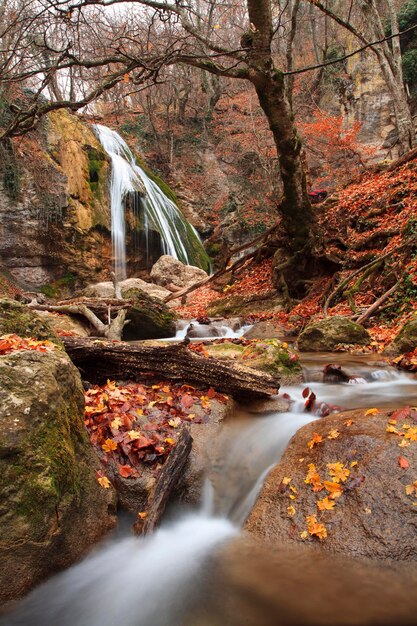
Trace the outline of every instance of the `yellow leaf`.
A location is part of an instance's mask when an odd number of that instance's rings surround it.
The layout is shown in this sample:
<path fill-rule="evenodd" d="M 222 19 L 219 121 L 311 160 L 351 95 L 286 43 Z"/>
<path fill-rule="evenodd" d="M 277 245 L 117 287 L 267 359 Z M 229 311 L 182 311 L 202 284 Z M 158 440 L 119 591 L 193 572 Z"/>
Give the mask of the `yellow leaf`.
<path fill-rule="evenodd" d="M 412 441 L 417 441 L 417 427 L 410 427 L 407 431 L 404 436 L 404 439 Z"/>
<path fill-rule="evenodd" d="M 330 476 L 333 478 L 333 482 L 338 483 L 342 482 L 346 482 L 347 479 L 350 474 L 350 470 L 341 463 L 337 462 L 335 463 L 329 463 L 325 466 L 328 468 Z"/>
<path fill-rule="evenodd" d="M 187 415 L 188 419 L 193 419 L 195 418 L 195 414 L 192 413 Z"/>
<path fill-rule="evenodd" d="M 311 449 L 317 444 L 323 441 L 323 437 L 316 432 L 313 433 L 313 437 L 307 444 L 307 446 Z"/>
<path fill-rule="evenodd" d="M 332 500 L 327 496 L 321 500 L 317 501 L 317 506 L 321 511 L 328 510 L 333 510 L 335 506 L 336 503 L 335 503 L 334 499 Z"/>
<path fill-rule="evenodd" d="M 304 540 L 305 539 L 307 539 L 308 535 L 307 531 L 305 529 L 304 531 L 300 533 L 300 537 Z"/>
<path fill-rule="evenodd" d="M 286 349 L 288 348 L 288 344 L 285 342 L 283 342 L 282 345 L 283 348 Z"/>
<path fill-rule="evenodd" d="M 353 461 L 350 463 L 350 467 L 352 468 L 358 465 L 358 462 L 357 461 Z"/>
<path fill-rule="evenodd" d="M 101 487 L 105 488 L 106 489 L 110 488 L 111 484 L 108 478 L 104 476 L 100 477 L 98 477 L 97 480 Z"/>
<path fill-rule="evenodd" d="M 290 490 L 294 493 L 297 493 L 297 491 L 296 487 L 292 486 L 290 486 Z"/>
<path fill-rule="evenodd" d="M 349 427 L 353 424 L 353 420 L 351 419 L 349 419 L 345 421 L 344 424 L 345 425 Z"/>
<path fill-rule="evenodd" d="M 151 401 L 147 406 L 147 408 L 152 408 L 156 403 L 157 405 L 157 401 Z"/>
<path fill-rule="evenodd" d="M 174 445 L 175 443 L 175 439 L 168 437 L 164 440 L 167 444 Z"/>
<path fill-rule="evenodd" d="M 290 494 L 289 497 L 291 500 L 295 500 L 296 498 L 297 497 L 293 494 Z"/>
<path fill-rule="evenodd" d="M 115 390 L 116 389 L 116 385 L 115 381 L 110 381 L 108 378 L 107 381 L 107 388 L 111 390 Z"/>
<path fill-rule="evenodd" d="M 108 437 L 102 445 L 102 449 L 105 451 L 110 453 L 111 452 L 117 449 L 118 445 L 117 442 L 116 442 L 109 438 Z"/>
<path fill-rule="evenodd" d="M 142 520 L 146 519 L 148 517 L 148 513 L 144 511 L 140 512 L 138 512 L 137 516 Z"/>
<path fill-rule="evenodd" d="M 300 463 L 304 461 L 305 460 L 304 456 L 303 458 L 299 458 L 299 461 Z"/>
<path fill-rule="evenodd" d="M 135 440 L 139 439 L 141 437 L 141 433 L 139 431 L 135 430 L 131 430 L 127 432 L 127 434 L 132 441 Z"/>
<path fill-rule="evenodd" d="M 399 435 L 400 434 L 397 428 L 394 426 L 390 424 L 389 424 L 386 429 L 387 434 L 388 433 L 391 433 Z"/>
<path fill-rule="evenodd" d="M 340 433 L 338 430 L 339 429 L 331 429 L 327 437 L 327 439 L 335 439 L 339 437 Z"/>
<path fill-rule="evenodd" d="M 405 440 L 406 439 L 402 439 L 400 443 L 397 445 L 402 448 L 404 447 L 408 447 L 410 444 L 410 442 Z"/>
<path fill-rule="evenodd" d="M 119 429 L 122 424 L 122 422 L 119 417 L 117 417 L 110 422 L 112 428 L 115 429 Z"/>
<path fill-rule="evenodd" d="M 412 427 L 408 424 L 406 423 L 402 425 L 402 428 L 403 430 L 407 430 L 411 428 Z"/>
<path fill-rule="evenodd" d="M 181 419 L 178 417 L 168 420 L 168 423 L 171 427 L 176 428 L 182 424 Z"/>
<path fill-rule="evenodd" d="M 135 411 L 138 416 L 140 416 L 144 415 L 144 411 L 141 409 L 136 409 L 136 411 Z"/>
<path fill-rule="evenodd" d="M 380 412 L 378 408 L 371 408 L 367 410 L 364 415 L 366 418 L 366 416 L 375 415 L 379 413 Z"/>
<path fill-rule="evenodd" d="M 166 386 L 163 386 L 161 390 L 165 393 L 169 394 L 170 393 L 170 389 L 168 385 L 164 385 Z"/>
<path fill-rule="evenodd" d="M 291 482 L 291 477 L 284 477 L 282 481 L 282 484 L 287 485 Z"/>
<path fill-rule="evenodd" d="M 324 481 L 324 487 L 330 494 L 329 498 L 330 497 L 331 499 L 335 499 L 341 496 L 343 492 L 343 490 L 340 484 L 336 483 L 337 482 Z"/>
<path fill-rule="evenodd" d="M 296 512 L 296 510 L 293 505 L 291 505 L 287 507 L 287 512 L 288 516 L 294 516 Z"/>
<path fill-rule="evenodd" d="M 319 537 L 321 540 L 327 537 L 327 531 L 324 525 L 318 522 L 315 515 L 312 515 L 305 518 L 308 524 L 308 531 L 310 535 Z"/>

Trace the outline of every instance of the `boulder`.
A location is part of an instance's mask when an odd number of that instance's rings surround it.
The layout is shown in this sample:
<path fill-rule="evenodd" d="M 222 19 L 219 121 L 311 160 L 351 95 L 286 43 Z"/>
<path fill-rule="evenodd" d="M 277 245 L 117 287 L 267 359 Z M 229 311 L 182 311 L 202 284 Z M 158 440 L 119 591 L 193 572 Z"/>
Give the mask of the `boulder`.
<path fill-rule="evenodd" d="M 340 316 L 334 316 L 309 324 L 300 335 L 298 341 L 298 349 L 303 352 L 326 351 L 332 351 L 339 344 L 352 344 L 367 345 L 371 340 L 370 336 L 367 330 L 360 325 L 355 323 L 344 317 Z"/>
<path fill-rule="evenodd" d="M 302 369 L 298 357 L 293 351 L 289 351 L 287 347 L 283 347 L 280 341 L 276 339 L 271 340 L 257 341 L 252 342 L 248 345 L 244 345 L 234 341 L 217 343 L 215 341 L 205 346 L 205 350 L 214 358 L 227 360 L 230 359 L 252 369 L 259 370 L 279 377 L 281 385 L 296 384 L 302 382 Z"/>
<path fill-rule="evenodd" d="M 262 322 L 255 323 L 249 330 L 244 333 L 244 337 L 248 339 L 265 339 L 282 338 L 286 333 L 285 329 L 281 326 L 277 326 L 269 321 L 260 321 Z"/>
<path fill-rule="evenodd" d="M 285 303 L 283 297 L 276 291 L 270 291 L 262 294 L 248 295 L 231 295 L 214 301 L 208 304 L 207 311 L 210 316 L 217 317 L 244 316 L 267 311 L 267 312 L 280 311 L 284 310 Z"/>
<path fill-rule="evenodd" d="M 49 340 L 59 344 L 61 342 L 46 320 L 25 305 L 13 300 L 4 299 L 0 301 L 0 336 L 6 334 L 16 334 L 22 337 L 30 337 L 39 340 Z"/>
<path fill-rule="evenodd" d="M 37 311 L 37 315 L 47 322 L 54 332 L 58 333 L 58 335 L 62 332 L 71 334 L 75 336 L 84 337 L 90 336 L 90 333 L 86 319 L 80 316 L 78 317 L 46 311 Z"/>
<path fill-rule="evenodd" d="M 393 355 L 397 355 L 413 351 L 417 346 L 417 316 L 411 319 L 403 326 L 398 334 L 385 350 L 385 353 Z"/>
<path fill-rule="evenodd" d="M 417 563 L 416 520 L 417 486 L 416 478 L 417 458 L 417 426 L 408 408 L 401 411 L 360 409 L 332 415 L 304 426 L 292 438 L 280 462 L 269 474 L 245 526 L 246 530 L 269 542 L 304 543 L 323 550 L 343 555 L 381 561 L 412 562 L 414 567 Z"/>
<path fill-rule="evenodd" d="M 152 283 L 148 283 L 138 278 L 130 278 L 119 283 L 123 297 L 126 291 L 132 289 L 140 289 L 152 297 L 158 298 L 162 301 L 167 296 L 171 295 L 171 291 L 162 288 Z M 82 295 L 88 297 L 111 298 L 115 298 L 114 286 L 111 281 L 93 284 L 88 286 L 82 291 Z"/>
<path fill-rule="evenodd" d="M 123 339 L 128 341 L 132 340 L 153 339 L 176 336 L 176 322 L 177 316 L 161 301 L 153 298 L 143 291 L 135 288 L 122 291 L 123 298 L 133 300 L 134 304 L 128 311 L 127 317 L 130 321 L 125 327 L 123 331 Z"/>
<path fill-rule="evenodd" d="M 95 473 L 101 466 L 90 445 L 84 427 L 84 395 L 79 373 L 65 353 L 56 349 L 45 353 L 34 351 L 17 351 L 0 357 L 0 530 L 2 539 L 0 550 L 0 604 L 18 597 L 51 573 L 68 566 L 82 556 L 85 551 L 115 525 L 115 497 L 113 488 L 105 489 L 99 485 Z"/>
<path fill-rule="evenodd" d="M 184 264 L 178 260 L 168 255 L 162 255 L 153 266 L 150 275 L 152 281 L 158 285 L 164 287 L 171 285 L 181 288 L 187 288 L 198 282 L 203 280 L 208 277 L 207 273 L 200 268 Z"/>

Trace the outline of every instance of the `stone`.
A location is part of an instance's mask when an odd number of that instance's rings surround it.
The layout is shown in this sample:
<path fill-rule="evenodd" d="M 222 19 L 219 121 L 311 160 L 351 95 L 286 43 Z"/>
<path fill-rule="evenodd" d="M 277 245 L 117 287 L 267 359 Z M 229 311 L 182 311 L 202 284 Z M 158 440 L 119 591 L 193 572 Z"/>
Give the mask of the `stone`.
<path fill-rule="evenodd" d="M 211 412 L 208 421 L 204 423 L 190 423 L 190 433 L 193 439 L 191 452 L 187 461 L 184 474 L 176 490 L 176 494 L 182 502 L 194 505 L 201 504 L 203 495 L 204 484 L 218 453 L 218 443 L 223 427 L 224 422 L 233 414 L 235 407 L 234 401 L 230 399 L 223 403 L 213 398 L 210 402 Z M 202 415 L 203 411 L 200 404 L 196 404 L 189 410 L 198 415 Z"/>
<path fill-rule="evenodd" d="M 125 292 L 131 289 L 139 289 L 151 296 L 162 300 L 172 294 L 170 291 L 156 285 L 152 283 L 148 283 L 138 278 L 131 278 L 120 282 L 120 286 L 123 298 Z M 108 281 L 89 285 L 82 291 L 82 295 L 88 297 L 111 298 L 115 297 L 114 287 L 112 282 Z"/>
<path fill-rule="evenodd" d="M 169 285 L 173 285 L 180 288 L 186 288 L 191 286 L 196 283 L 201 281 L 208 277 L 207 273 L 198 267 L 186 265 L 169 255 L 162 255 L 153 266 L 150 275 L 151 280 L 158 285 L 165 287 Z"/>
<path fill-rule="evenodd" d="M 47 320 L 25 305 L 13 300 L 3 298 L 0 302 L 0 335 L 11 334 L 16 334 L 22 337 L 31 338 L 38 340 L 50 340 L 61 345 L 60 341 Z"/>
<path fill-rule="evenodd" d="M 397 336 L 394 339 L 387 347 L 384 352 L 393 355 L 397 355 L 413 351 L 417 346 L 417 317 L 414 317 L 414 319 L 410 319 L 401 329 Z"/>
<path fill-rule="evenodd" d="M 276 339 L 271 340 L 255 341 L 246 346 L 234 341 L 218 343 L 212 341 L 204 347 L 210 356 L 219 359 L 231 360 L 252 369 L 259 370 L 279 377 L 281 385 L 297 384 L 302 381 L 302 369 L 296 353 L 283 347 L 280 341 Z"/>
<path fill-rule="evenodd" d="M 155 339 L 175 336 L 176 332 L 176 322 L 177 316 L 161 301 L 153 298 L 141 290 L 132 288 L 122 292 L 122 295 L 127 299 L 133 300 L 134 304 L 129 310 L 126 317 L 130 320 L 123 330 L 123 339 L 129 341 L 147 339 Z"/>
<path fill-rule="evenodd" d="M 329 317 L 329 318 L 313 322 L 308 325 L 300 335 L 298 341 L 298 349 L 303 352 L 326 351 L 332 351 L 339 344 L 353 344 L 366 345 L 371 342 L 371 337 L 366 329 L 344 317 L 340 316 Z"/>
<path fill-rule="evenodd" d="M 208 304 L 207 309 L 208 314 L 213 317 L 217 317 L 244 316 L 267 311 L 269 312 L 280 311 L 284 309 L 284 304 L 283 297 L 276 291 L 271 291 L 263 294 L 247 295 L 232 295 L 214 301 Z"/>
<path fill-rule="evenodd" d="M 285 329 L 281 326 L 277 326 L 269 321 L 262 321 L 254 324 L 249 330 L 245 332 L 243 336 L 248 339 L 263 339 L 282 338 L 286 333 Z"/>
<path fill-rule="evenodd" d="M 0 530 L 2 539 L 0 550 L 0 604 L 19 597 L 47 576 L 75 562 L 116 523 L 115 510 L 115 493 L 113 488 L 105 489 L 99 485 L 95 474 L 101 467 L 91 447 L 83 424 L 84 410 L 83 390 L 79 373 L 66 354 L 57 349 L 44 353 L 33 351 L 18 351 L 0 357 Z"/>
<path fill-rule="evenodd" d="M 84 337 L 91 336 L 88 327 L 88 322 L 86 322 L 85 318 L 72 316 L 45 311 L 37 311 L 37 315 L 46 321 L 52 329 L 55 332 L 59 334 L 61 332 L 70 333 L 75 336 Z"/>
<path fill-rule="evenodd" d="M 412 441 L 408 447 L 399 447 L 399 443 L 406 440 L 393 432 L 387 431 L 393 410 L 386 409 L 366 415 L 365 408 L 326 417 L 302 427 L 292 438 L 281 460 L 268 476 L 245 526 L 246 530 L 263 540 L 275 544 L 282 542 L 293 544 L 305 543 L 323 551 L 369 560 L 417 564 L 415 493 L 407 495 L 406 486 L 413 484 L 416 479 L 413 468 L 417 467 L 417 444 Z M 335 504 L 334 509 L 320 511 L 317 504 L 330 494 L 326 488 L 313 492 L 313 484 L 320 488 L 325 481 L 335 482 L 328 464 L 340 463 L 345 475 L 341 477 L 342 495 L 331 502 Z M 306 532 L 308 528 L 307 516 L 313 515 L 326 527 L 327 536 L 321 539 Z M 396 425 L 399 431 L 405 422 L 415 429 L 416 423 L 402 415 Z M 317 472 L 316 483 L 306 485 L 305 479 L 309 471 Z M 401 457 L 405 457 L 410 466 L 400 467 Z"/>

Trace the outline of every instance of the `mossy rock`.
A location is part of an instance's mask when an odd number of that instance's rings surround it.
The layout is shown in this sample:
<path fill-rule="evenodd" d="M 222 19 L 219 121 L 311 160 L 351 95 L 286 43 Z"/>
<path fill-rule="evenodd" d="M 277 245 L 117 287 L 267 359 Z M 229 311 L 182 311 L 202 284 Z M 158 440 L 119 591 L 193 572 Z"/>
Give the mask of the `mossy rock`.
<path fill-rule="evenodd" d="M 2 539 L 0 550 L 0 603 L 19 597 L 47 575 L 74 562 L 115 523 L 114 492 L 101 488 L 96 479 L 96 471 L 101 467 L 89 443 L 83 423 L 84 411 L 84 394 L 79 373 L 66 354 L 58 349 L 44 353 L 33 351 L 18 351 L 0 357 L 0 531 Z"/>
<path fill-rule="evenodd" d="M 275 292 L 268 292 L 270 293 L 251 296 L 231 295 L 215 301 L 208 305 L 207 312 L 210 317 L 219 317 L 242 316 L 260 312 L 281 310 L 283 307 L 282 297 Z"/>
<path fill-rule="evenodd" d="M 11 334 L 16 334 L 22 337 L 30 337 L 39 340 L 50 340 L 62 348 L 62 343 L 49 324 L 31 309 L 25 305 L 13 300 L 3 299 L 0 302 L 0 335 Z"/>
<path fill-rule="evenodd" d="M 163 302 L 151 297 L 142 290 L 134 288 L 122 291 L 122 297 L 133 301 L 133 307 L 129 309 L 127 317 L 130 321 L 125 327 L 123 334 L 123 340 L 138 340 L 163 338 L 175 336 L 177 315 L 170 309 Z"/>
<path fill-rule="evenodd" d="M 371 340 L 369 333 L 364 327 L 351 321 L 347 318 L 340 316 L 336 316 L 310 323 L 300 335 L 298 341 L 298 349 L 303 352 L 326 351 L 331 351 L 339 344 L 367 345 Z"/>
<path fill-rule="evenodd" d="M 212 357 L 225 360 L 229 359 L 251 368 L 279 377 L 282 384 L 295 384 L 301 382 L 302 378 L 302 369 L 297 356 L 294 352 L 290 351 L 277 339 L 260 341 L 254 341 L 247 345 L 236 344 L 232 342 L 214 343 L 207 345 L 206 349 Z"/>
<path fill-rule="evenodd" d="M 407 322 L 402 328 L 391 344 L 386 348 L 385 353 L 395 355 L 413 351 L 417 346 L 417 317 L 415 317 Z"/>

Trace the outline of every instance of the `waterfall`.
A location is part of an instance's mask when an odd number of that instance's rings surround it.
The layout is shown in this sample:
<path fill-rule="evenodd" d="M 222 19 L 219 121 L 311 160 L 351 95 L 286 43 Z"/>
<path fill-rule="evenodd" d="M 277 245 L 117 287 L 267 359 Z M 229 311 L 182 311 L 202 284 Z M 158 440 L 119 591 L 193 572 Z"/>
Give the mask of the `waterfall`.
<path fill-rule="evenodd" d="M 168 254 L 188 265 L 195 265 L 209 270 L 209 260 L 197 232 L 193 226 L 187 222 L 176 205 L 148 175 L 140 165 L 127 144 L 117 132 L 97 123 L 93 127 L 101 144 L 111 159 L 112 170 L 110 188 L 111 210 L 111 226 L 113 253 L 116 277 L 120 280 L 126 279 L 126 232 L 125 209 L 128 201 L 137 219 L 142 212 L 146 245 L 146 255 L 148 259 L 150 232 L 157 231 L 161 238 L 161 254 Z"/>

